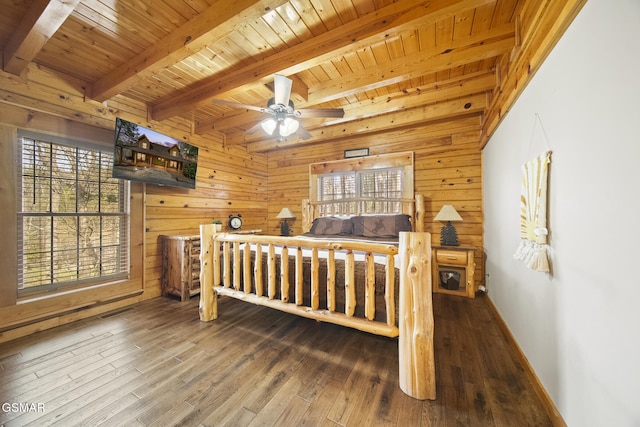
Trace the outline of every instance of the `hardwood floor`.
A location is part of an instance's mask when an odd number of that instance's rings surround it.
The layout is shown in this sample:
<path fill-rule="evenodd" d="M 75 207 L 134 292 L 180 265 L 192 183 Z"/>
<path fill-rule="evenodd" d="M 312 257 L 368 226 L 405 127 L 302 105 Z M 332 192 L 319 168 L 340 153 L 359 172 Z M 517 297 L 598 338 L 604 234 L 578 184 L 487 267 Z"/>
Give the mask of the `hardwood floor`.
<path fill-rule="evenodd" d="M 220 298 L 220 319 L 209 323 L 199 322 L 197 297 L 183 303 L 173 299 L 157 298 L 114 313 L 63 326 L 0 345 L 0 426 L 46 425 L 173 426 L 316 426 L 544 426 L 552 424 L 494 318 L 484 296 L 472 300 L 455 296 L 434 294 L 437 400 L 421 401 L 410 398 L 399 389 L 397 341 L 333 325 L 317 322 L 227 298 Z"/>

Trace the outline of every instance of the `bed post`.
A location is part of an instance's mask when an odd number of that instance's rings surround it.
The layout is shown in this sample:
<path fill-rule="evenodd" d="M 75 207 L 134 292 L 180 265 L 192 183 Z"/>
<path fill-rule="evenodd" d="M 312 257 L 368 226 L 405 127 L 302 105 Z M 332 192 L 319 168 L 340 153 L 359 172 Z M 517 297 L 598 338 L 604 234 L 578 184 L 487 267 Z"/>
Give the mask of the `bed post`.
<path fill-rule="evenodd" d="M 311 206 L 310 199 L 303 199 L 301 204 L 302 214 L 302 228 L 303 234 L 310 231 L 314 215 L 312 211 L 313 207 Z"/>
<path fill-rule="evenodd" d="M 415 204 L 414 227 L 414 231 L 423 232 L 425 224 L 424 197 L 420 194 L 415 194 Z"/>
<path fill-rule="evenodd" d="M 199 312 L 201 321 L 210 321 L 218 318 L 217 296 L 214 287 L 214 268 L 213 264 L 214 258 L 214 249 L 213 244 L 214 224 L 200 224 L 200 239 L 201 243 L 200 262 L 201 267 L 200 274 L 200 291 Z"/>
<path fill-rule="evenodd" d="M 436 399 L 435 380 L 435 366 L 433 342 L 434 325 L 432 303 L 431 260 L 431 234 L 426 232 L 401 232 L 399 238 L 400 269 L 399 334 L 399 379 L 400 387 L 407 395 L 420 400 L 428 399 L 432 400 Z"/>

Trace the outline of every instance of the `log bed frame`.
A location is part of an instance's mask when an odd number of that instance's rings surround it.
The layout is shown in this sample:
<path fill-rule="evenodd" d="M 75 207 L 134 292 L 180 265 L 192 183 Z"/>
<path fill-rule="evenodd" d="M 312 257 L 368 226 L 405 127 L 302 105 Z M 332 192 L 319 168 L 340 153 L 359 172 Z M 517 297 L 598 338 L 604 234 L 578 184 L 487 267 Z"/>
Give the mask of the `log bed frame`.
<path fill-rule="evenodd" d="M 201 225 L 200 320 L 211 321 L 218 317 L 217 295 L 223 295 L 319 321 L 328 322 L 387 337 L 398 337 L 399 349 L 399 384 L 403 392 L 416 399 L 435 399 L 435 364 L 434 360 L 431 267 L 431 234 L 424 231 L 423 197 L 416 196 L 415 200 L 404 201 L 402 211 L 411 215 L 414 232 L 400 232 L 398 245 L 346 240 L 310 240 L 305 238 L 226 233 L 215 233 L 213 224 Z M 386 308 L 386 321 L 375 321 L 375 279 L 373 271 L 373 256 L 386 256 L 384 303 Z M 363 252 L 367 262 L 364 287 L 364 318 L 354 316 L 356 306 L 354 263 L 354 251 Z M 346 252 L 344 259 L 345 295 L 344 312 L 337 312 L 335 303 L 336 251 Z M 326 309 L 319 306 L 319 250 L 327 253 Z M 312 219 L 322 212 L 334 213 L 334 209 L 303 201 L 303 229 L 309 230 Z M 279 265 L 281 273 L 276 278 L 276 247 L 280 248 Z M 395 295 L 394 288 L 396 267 L 399 275 L 399 295 Z M 303 296 L 305 286 L 310 286 L 310 302 L 306 305 Z M 289 273 L 290 256 L 294 259 L 295 266 L 293 278 Z M 304 284 L 304 268 L 309 269 L 310 284 Z M 303 262 L 303 251 L 310 254 L 310 262 Z M 288 297 L 291 285 L 295 296 L 291 302 Z M 395 311 L 397 297 L 399 308 L 398 317 Z M 394 266 L 396 253 L 400 262 Z M 235 259 L 238 265 L 231 265 Z"/>

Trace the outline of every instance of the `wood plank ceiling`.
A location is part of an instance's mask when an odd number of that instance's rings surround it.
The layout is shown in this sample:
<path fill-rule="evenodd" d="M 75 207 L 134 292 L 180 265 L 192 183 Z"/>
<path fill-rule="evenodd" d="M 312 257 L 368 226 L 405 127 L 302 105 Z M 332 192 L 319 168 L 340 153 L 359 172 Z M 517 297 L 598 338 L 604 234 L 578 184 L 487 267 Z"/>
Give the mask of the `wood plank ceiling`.
<path fill-rule="evenodd" d="M 420 126 L 458 116 L 483 118 L 498 83 L 496 73 L 502 61 L 508 60 L 516 44 L 518 0 L 152 0 L 57 0 L 1 1 L 0 34 L 4 72 L 19 76 L 34 64 L 61 77 L 80 80 L 87 98 L 103 103 L 143 102 L 151 123 L 179 116 L 191 121 L 194 133 L 222 132 L 227 144 L 246 144 L 249 151 L 265 151 L 294 144 L 310 144 L 396 128 Z M 303 125 L 313 136 L 304 142 L 295 136 L 279 142 L 259 132 L 249 135 L 244 132 L 265 116 L 260 112 L 211 103 L 213 98 L 263 107 L 272 95 L 273 73 L 284 74 L 293 80 L 292 99 L 297 108 L 340 107 L 346 112 L 343 119 L 304 119 Z"/>

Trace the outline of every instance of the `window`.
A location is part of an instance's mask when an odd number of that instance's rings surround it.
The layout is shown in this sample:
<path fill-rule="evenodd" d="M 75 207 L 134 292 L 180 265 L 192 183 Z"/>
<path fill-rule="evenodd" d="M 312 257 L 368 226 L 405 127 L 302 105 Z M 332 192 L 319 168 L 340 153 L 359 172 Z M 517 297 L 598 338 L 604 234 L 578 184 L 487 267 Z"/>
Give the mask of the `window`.
<path fill-rule="evenodd" d="M 402 178 L 403 172 L 403 168 L 392 168 L 394 169 L 372 170 L 361 171 L 358 175 L 359 181 L 360 197 L 364 202 L 363 213 L 390 213 L 401 212 L 401 204 L 403 185 Z"/>
<path fill-rule="evenodd" d="M 306 215 L 310 218 L 331 215 L 351 215 L 372 214 L 413 213 L 414 205 L 414 178 L 413 169 L 414 165 L 413 152 L 400 152 L 316 163 L 309 164 L 309 211 Z"/>
<path fill-rule="evenodd" d="M 318 178 L 318 200 L 324 202 L 335 202 L 341 206 L 340 210 L 342 214 L 369 213 L 392 213 L 401 211 L 402 185 L 403 168 L 398 168 L 363 170 L 339 173 L 322 174 Z M 356 203 L 360 203 L 360 209 L 356 209 Z"/>
<path fill-rule="evenodd" d="M 325 201 L 340 200 L 355 200 L 356 196 L 356 175 L 354 171 L 350 173 L 338 173 L 321 175 L 318 180 L 319 186 L 319 200 Z"/>
<path fill-rule="evenodd" d="M 18 146 L 18 210 L 17 214 L 18 232 L 18 287 L 20 292 L 36 289 L 51 289 L 74 284 L 88 284 L 126 278 L 128 274 L 129 182 L 111 178 L 112 154 L 103 148 L 69 141 L 60 143 L 57 138 L 20 136 Z"/>

